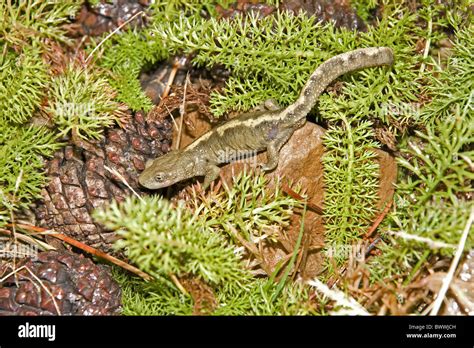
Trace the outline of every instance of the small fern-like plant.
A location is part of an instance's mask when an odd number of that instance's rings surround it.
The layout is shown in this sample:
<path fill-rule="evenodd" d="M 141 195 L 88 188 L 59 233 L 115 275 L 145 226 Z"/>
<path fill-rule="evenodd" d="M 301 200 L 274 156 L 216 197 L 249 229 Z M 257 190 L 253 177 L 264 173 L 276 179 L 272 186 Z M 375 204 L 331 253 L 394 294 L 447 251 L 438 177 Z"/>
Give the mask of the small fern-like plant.
<path fill-rule="evenodd" d="M 65 29 L 60 26 L 74 16 L 81 6 L 80 2 L 73 0 L 50 0 L 46 1 L 38 0 L 5 0 L 0 3 L 0 33 L 1 41 L 5 41 L 11 46 L 38 45 L 42 45 L 42 39 L 47 38 L 66 43 L 69 41 L 65 34 Z"/>
<path fill-rule="evenodd" d="M 189 274 L 197 275 L 207 282 L 216 283 L 227 281 L 239 281 L 245 278 L 245 273 L 233 251 L 232 247 L 226 243 L 222 236 L 204 228 L 182 204 L 173 207 L 170 202 L 158 197 L 144 197 L 143 200 L 129 198 L 122 204 L 112 203 L 110 207 L 103 211 L 96 214 L 96 218 L 108 228 L 116 230 L 123 239 L 117 242 L 117 248 L 126 248 L 129 258 L 139 265 L 141 269 L 155 276 L 165 276 L 171 274 L 182 276 Z"/>
<path fill-rule="evenodd" d="M 38 108 L 44 95 L 44 87 L 47 76 L 46 71 L 46 67 L 40 57 L 40 50 L 26 47 L 21 54 L 17 54 L 8 49 L 5 54 L 0 54 L 0 122 L 22 123 L 29 119 Z"/>
<path fill-rule="evenodd" d="M 53 122 L 58 126 L 58 129 L 62 135 L 66 135 L 73 131 L 79 136 L 85 138 L 94 138 L 99 139 L 105 127 L 111 126 L 114 122 L 118 120 L 118 113 L 120 106 L 117 102 L 113 100 L 115 93 L 108 83 L 106 78 L 97 73 L 86 68 L 80 68 L 70 64 L 64 72 L 64 73 L 53 78 L 50 86 L 49 95 L 49 104 L 45 109 L 52 117 Z"/>
<path fill-rule="evenodd" d="M 0 215 L 2 215 L 10 217 L 10 212 L 19 208 L 27 208 L 30 203 L 39 196 L 42 185 L 46 182 L 45 176 L 42 172 L 43 164 L 43 160 L 42 156 L 50 156 L 60 145 L 55 134 L 46 128 L 39 128 L 35 126 L 31 126 L 27 127 L 10 125 L 2 122 L 0 125 Z"/>

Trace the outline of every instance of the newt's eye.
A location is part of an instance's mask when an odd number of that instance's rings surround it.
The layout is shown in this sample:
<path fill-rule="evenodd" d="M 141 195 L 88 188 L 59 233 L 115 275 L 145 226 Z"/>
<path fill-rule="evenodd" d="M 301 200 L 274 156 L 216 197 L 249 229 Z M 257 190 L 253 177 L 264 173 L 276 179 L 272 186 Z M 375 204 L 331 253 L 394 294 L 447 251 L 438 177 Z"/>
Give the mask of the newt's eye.
<path fill-rule="evenodd" d="M 159 182 L 163 181 L 164 177 L 165 176 L 161 173 L 158 173 L 155 177 L 155 181 Z"/>

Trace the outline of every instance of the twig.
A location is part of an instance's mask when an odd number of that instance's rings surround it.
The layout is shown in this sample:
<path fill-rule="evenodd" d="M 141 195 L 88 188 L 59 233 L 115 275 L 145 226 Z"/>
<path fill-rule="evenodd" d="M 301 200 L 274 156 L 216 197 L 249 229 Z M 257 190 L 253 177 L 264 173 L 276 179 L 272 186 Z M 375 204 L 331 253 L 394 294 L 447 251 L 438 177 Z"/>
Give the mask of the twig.
<path fill-rule="evenodd" d="M 164 89 L 162 96 L 161 94 L 161 99 L 162 99 L 168 96 L 172 85 L 176 75 L 179 68 L 179 64 L 177 63 L 175 63 L 170 73 L 170 75 L 167 82 L 165 86 L 165 91 Z"/>
<path fill-rule="evenodd" d="M 12 233 L 13 239 L 15 244 L 17 244 L 17 238 L 15 224 L 15 216 L 13 210 L 13 209 L 10 205 L 9 209 L 10 215 L 10 221 L 14 224 L 12 228 Z M 20 186 L 22 180 L 23 174 L 23 169 L 21 169 L 15 183 L 15 191 L 14 189 L 13 198 L 15 202 L 17 198 L 16 195 Z M 14 254 L 13 257 L 13 264 L 15 268 L 16 266 L 16 254 Z M 15 276 L 15 282 L 16 280 L 16 274 Z"/>
<path fill-rule="evenodd" d="M 3 283 L 6 279 L 10 277 L 10 276 L 15 274 L 27 266 L 24 266 L 26 265 L 22 266 L 13 270 L 2 278 L 0 278 L 0 283 Z"/>
<path fill-rule="evenodd" d="M 169 275 L 171 279 L 178 289 L 185 295 L 189 295 L 189 294 L 183 286 L 178 279 L 174 274 L 171 274 Z"/>
<path fill-rule="evenodd" d="M 290 188 L 285 182 L 282 182 L 282 188 L 283 192 L 284 192 L 293 198 L 298 200 L 305 201 L 307 205 L 308 208 L 313 211 L 320 215 L 323 215 L 323 209 L 317 205 L 315 204 L 310 202 L 306 202 L 307 200 L 303 197 Z"/>
<path fill-rule="evenodd" d="M 178 124 L 177 124 L 175 119 L 167 106 L 167 105 L 164 104 L 164 106 L 167 110 L 167 111 L 173 122 L 176 129 L 179 130 L 179 128 Z"/>
<path fill-rule="evenodd" d="M 186 113 L 185 110 L 187 86 L 189 81 L 189 72 L 186 77 L 184 88 L 183 97 L 183 99 L 179 109 L 180 117 L 181 115 L 180 123 L 178 131 L 176 146 L 176 150 L 180 148 L 181 140 L 183 128 L 184 118 Z"/>
<path fill-rule="evenodd" d="M 449 269 L 447 275 L 444 277 L 442 286 L 434 302 L 433 308 L 429 315 L 433 316 L 437 315 L 441 306 L 445 296 L 449 288 L 455 272 L 463 252 L 471 226 L 473 222 L 474 218 L 474 207 L 472 207 L 469 218 L 459 242 L 456 252 Z"/>
<path fill-rule="evenodd" d="M 76 247 L 89 253 L 93 255 L 106 260 L 131 272 L 141 277 L 146 280 L 150 280 L 153 278 L 151 276 L 135 267 L 125 262 L 114 257 L 99 250 L 89 246 L 72 238 L 61 233 L 56 232 L 35 226 L 31 225 L 21 224 L 17 224 L 17 227 L 23 228 L 34 232 L 54 237 Z"/>
<path fill-rule="evenodd" d="M 380 224 L 388 213 L 391 208 L 393 202 L 394 201 L 390 200 L 383 210 L 379 215 L 367 232 L 365 235 L 365 239 L 366 238 L 370 237 Z"/>
<path fill-rule="evenodd" d="M 46 250 L 56 250 L 56 248 L 47 243 L 46 243 L 42 241 L 20 233 L 16 234 L 17 239 L 18 239 L 32 245 L 38 245 Z M 6 229 L 0 228 L 0 233 L 11 236 L 12 232 Z"/>

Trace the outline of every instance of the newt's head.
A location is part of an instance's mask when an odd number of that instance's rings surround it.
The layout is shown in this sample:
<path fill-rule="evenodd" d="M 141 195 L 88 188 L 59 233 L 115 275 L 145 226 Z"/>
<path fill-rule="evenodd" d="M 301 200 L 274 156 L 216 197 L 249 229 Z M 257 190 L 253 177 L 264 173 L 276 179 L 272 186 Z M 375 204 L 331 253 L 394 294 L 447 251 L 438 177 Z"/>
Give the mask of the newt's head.
<path fill-rule="evenodd" d="M 192 168 L 189 168 L 189 161 L 183 155 L 183 151 L 179 150 L 174 150 L 152 161 L 147 162 L 146 168 L 140 175 L 138 179 L 139 183 L 144 187 L 150 189 L 158 189 L 170 186 L 177 182 L 193 177 Z"/>

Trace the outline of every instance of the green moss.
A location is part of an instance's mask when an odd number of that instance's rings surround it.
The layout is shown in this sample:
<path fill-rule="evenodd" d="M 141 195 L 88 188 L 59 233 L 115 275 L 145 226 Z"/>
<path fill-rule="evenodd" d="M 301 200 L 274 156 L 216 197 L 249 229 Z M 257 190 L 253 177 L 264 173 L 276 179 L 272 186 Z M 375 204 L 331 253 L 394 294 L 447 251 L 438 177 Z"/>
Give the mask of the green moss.
<path fill-rule="evenodd" d="M 351 3 L 352 7 L 356 10 L 357 15 L 363 19 L 364 21 L 368 21 L 372 17 L 372 13 L 371 12 L 375 10 L 377 8 L 379 1 L 377 0 L 355 0 L 351 1 Z"/>
<path fill-rule="evenodd" d="M 376 204 L 378 200 L 377 192 L 379 184 L 379 164 L 375 162 L 376 154 L 373 150 L 379 145 L 373 140 L 372 125 L 369 121 L 362 122 L 353 117 L 350 121 L 344 114 L 331 114 L 332 120 L 341 122 L 336 126 L 332 126 L 328 129 L 324 141 L 326 149 L 323 159 L 325 171 L 325 203 L 324 212 L 326 231 L 326 239 L 329 247 L 334 247 L 351 244 L 366 232 L 376 214 Z"/>
<path fill-rule="evenodd" d="M 13 126 L 6 124 L 0 124 L 0 215 L 10 216 L 9 212 L 20 207 L 26 207 L 35 199 L 39 197 L 41 188 L 47 180 L 42 172 L 43 164 L 43 156 L 49 156 L 60 146 L 57 141 L 56 136 L 50 131 L 44 128 L 40 128 L 33 126 L 27 127 Z"/>
<path fill-rule="evenodd" d="M 471 203 L 468 198 L 474 191 L 471 184 L 474 178 L 472 171 L 472 160 L 474 156 L 472 149 L 474 124 L 472 114 L 454 114 L 450 120 L 427 126 L 426 133 L 416 132 L 417 137 L 409 138 L 406 144 L 407 148 L 403 150 L 406 154 L 406 158 L 399 158 L 399 164 L 402 169 L 395 200 L 396 208 L 390 215 L 386 230 L 405 233 L 417 237 L 427 238 L 432 241 L 456 245 L 469 218 Z M 372 261 L 375 266 L 371 268 L 373 276 L 378 279 L 395 274 L 406 274 L 413 265 L 422 263 L 434 254 L 449 255 L 453 254 L 454 248 L 435 248 L 426 243 L 400 237 L 386 236 L 390 242 L 383 247 L 384 253 Z M 466 244 L 466 251 L 474 247 L 474 239 L 471 233 Z"/>
<path fill-rule="evenodd" d="M 7 0 L 0 3 L 0 38 L 0 43 L 6 42 L 10 45 L 13 45 L 21 47 L 25 45 L 42 45 L 45 38 L 65 42 L 69 41 L 65 34 L 65 29 L 60 26 L 72 18 L 80 7 L 81 3 L 74 0 L 50 0 L 46 1 L 32 0 Z"/>
<path fill-rule="evenodd" d="M 288 283 L 283 289 L 280 296 L 276 299 L 272 297 L 276 289 L 276 284 L 265 279 L 254 279 L 242 285 L 234 282 L 226 282 L 219 286 L 214 288 L 214 294 L 218 307 L 210 314 L 219 316 L 224 315 L 310 315 L 321 314 L 321 310 L 310 300 L 311 290 L 300 284 L 294 284 Z M 146 282 L 131 277 L 120 271 L 114 270 L 114 276 L 121 286 L 122 292 L 123 309 L 122 314 L 127 315 L 193 315 L 193 308 L 194 304 L 192 298 L 178 291 L 174 285 L 162 279 Z M 324 299 L 320 302 L 324 305 Z"/>
<path fill-rule="evenodd" d="M 93 58 L 103 70 L 81 70 L 70 66 L 63 75 L 49 79 L 41 56 L 46 38 L 68 43 L 61 26 L 80 5 L 72 2 L 20 0 L 0 3 L 0 197 L 0 224 L 4 224 L 15 210 L 29 205 L 38 195 L 45 182 L 42 156 L 48 156 L 59 146 L 54 131 L 24 125 L 47 98 L 49 111 L 62 136 L 75 129 L 80 136 L 98 138 L 105 127 L 114 122 L 118 102 L 125 102 L 132 110 L 151 109 L 152 103 L 141 91 L 138 76 L 172 54 L 179 53 L 190 54 L 194 64 L 206 67 L 223 66 L 232 72 L 223 92 L 211 94 L 212 112 L 221 115 L 231 110 L 246 111 L 268 99 L 274 99 L 283 106 L 292 104 L 307 78 L 321 62 L 336 54 L 360 47 L 389 46 L 395 51 L 395 63 L 392 67 L 367 69 L 342 76 L 342 87 L 321 96 L 316 118 L 328 127 L 324 141 L 325 223 L 328 247 L 347 247 L 357 242 L 377 215 L 378 168 L 372 149 L 381 146 L 374 138 L 373 125 L 384 126 L 393 136 L 398 148 L 399 176 L 392 210 L 378 229 L 384 239 L 379 256 L 369 258 L 368 264 L 373 280 L 387 281 L 387 277 L 399 273 L 406 284 L 431 256 L 450 257 L 468 218 L 472 193 L 473 75 L 473 30 L 468 1 L 463 0 L 450 7 L 425 0 L 413 11 L 390 0 L 379 2 L 380 19 L 363 32 L 354 32 L 318 23 L 306 16 L 281 13 L 261 19 L 255 15 L 217 20 L 214 1 L 156 1 L 147 11 L 149 27 L 141 30 L 133 29 L 114 35 L 95 52 Z M 118 247 L 128 247 L 130 260 L 157 278 L 148 284 L 122 275 L 125 314 L 193 314 L 193 300 L 179 291 L 171 280 L 171 275 L 197 277 L 212 287 L 218 303 L 214 314 L 232 315 L 265 314 L 319 314 L 325 311 L 310 305 L 308 288 L 287 281 L 293 265 L 286 266 L 281 282 L 276 283 L 270 278 L 257 279 L 244 267 L 236 250 L 242 241 L 251 242 L 272 230 L 283 234 L 294 208 L 302 206 L 278 191 L 268 194 L 264 177 L 243 176 L 236 179 L 233 187 L 211 197 L 196 196 L 186 205 L 173 206 L 161 198 L 130 199 L 122 204 L 114 203 L 97 214 L 97 219 L 124 236 Z M 360 0 L 353 3 L 362 18 L 369 18 L 376 1 Z M 448 59 L 437 58 L 441 41 L 449 36 L 455 44 Z M 473 237 L 469 236 L 466 248 L 473 248 Z M 322 278 L 327 279 L 332 271 L 329 266 Z M 278 234 L 264 236 L 277 241 Z M 341 264 L 344 256 L 335 258 Z"/>
<path fill-rule="evenodd" d="M 58 129 L 62 135 L 66 135 L 73 130 L 78 135 L 84 138 L 100 138 L 104 128 L 112 125 L 117 119 L 116 113 L 119 108 L 119 104 L 113 100 L 114 92 L 111 88 L 106 79 L 95 71 L 76 67 L 70 65 L 63 74 L 57 76 L 52 79 L 49 90 L 49 105 L 45 109 L 52 117 L 53 122 L 57 125 Z"/>
<path fill-rule="evenodd" d="M 166 50 L 161 39 L 154 34 L 153 29 L 154 23 L 172 23 L 183 17 L 197 17 L 204 13 L 208 13 L 213 16 L 217 15 L 216 10 L 216 3 L 227 8 L 229 1 L 155 1 L 147 10 L 147 27 L 140 29 L 135 28 L 129 29 L 120 34 L 116 34 L 104 41 L 100 51 L 96 53 L 97 63 L 101 66 L 111 71 L 109 82 L 117 91 L 117 100 L 124 103 L 133 111 L 142 110 L 149 111 L 153 105 L 150 99 L 143 93 L 138 79 L 141 72 L 151 69 L 154 64 L 169 57 L 170 52 Z M 105 37 L 97 40 L 88 48 L 91 52 Z"/>
<path fill-rule="evenodd" d="M 171 274 L 182 276 L 189 274 L 196 275 L 208 282 L 219 283 L 226 281 L 240 281 L 246 277 L 231 246 L 226 244 L 225 240 L 218 234 L 196 222 L 190 211 L 182 205 L 174 207 L 166 200 L 155 197 L 146 197 L 142 200 L 128 199 L 122 204 L 113 203 L 105 210 L 96 214 L 96 218 L 108 228 L 115 230 L 123 239 L 117 242 L 117 248 L 126 248 L 128 257 L 144 271 L 157 276 L 165 276 Z"/>
<path fill-rule="evenodd" d="M 226 89 L 222 95 L 214 94 L 211 101 L 214 114 L 220 115 L 231 109 L 244 111 L 272 97 L 283 106 L 293 101 L 309 75 L 325 58 L 329 58 L 330 54 L 320 42 L 320 36 L 326 32 L 329 27 L 314 23 L 314 19 L 307 17 L 303 14 L 296 16 L 286 12 L 260 19 L 257 15 L 238 16 L 234 19 L 217 20 L 212 18 L 208 20 L 194 17 L 190 18 L 183 17 L 172 23 L 160 23 L 156 25 L 155 34 L 162 39 L 166 47 L 173 53 L 194 54 L 194 64 L 210 67 L 218 64 L 232 70 L 233 74 L 227 83 Z"/>
<path fill-rule="evenodd" d="M 474 59 L 474 25 L 469 25 L 465 27 L 460 27 L 453 17 L 450 22 L 456 28 L 455 35 L 454 48 L 452 54 L 447 61 L 447 65 L 444 69 L 435 59 L 431 59 L 431 64 L 434 70 L 427 74 L 427 78 L 429 82 L 424 88 L 424 92 L 431 101 L 431 102 L 424 107 L 420 115 L 420 122 L 424 124 L 430 124 L 434 123 L 438 120 L 445 121 L 450 119 L 457 113 L 465 113 L 465 117 L 472 118 L 474 94 L 474 67 L 472 63 Z"/>
<path fill-rule="evenodd" d="M 81 76 L 76 75 L 73 80 L 58 82 L 64 77 L 55 77 L 52 82 L 48 72 L 47 62 L 42 59 L 47 47 L 52 42 L 58 42 L 63 45 L 70 44 L 63 25 L 67 23 L 81 6 L 81 2 L 69 1 L 6 0 L 0 3 L 0 167 L 0 220 L 10 219 L 13 212 L 21 208 L 27 208 L 32 201 L 39 198 L 41 189 L 46 182 L 46 176 L 43 171 L 44 163 L 44 156 L 49 156 L 62 145 L 55 130 L 30 126 L 31 118 L 38 112 L 45 111 L 43 107 L 48 103 L 75 103 L 79 97 L 84 97 L 78 102 L 92 104 L 102 112 L 104 97 L 101 93 L 109 91 L 102 85 L 81 84 Z M 63 132 L 67 133 L 68 121 L 55 113 L 58 109 L 49 109 Z M 102 127 L 106 124 L 101 120 L 93 120 Z M 108 107 L 116 110 L 116 104 L 112 104 Z M 96 128 L 89 132 L 98 132 L 103 131 Z M 99 94 L 96 88 L 101 88 Z M 77 123 L 83 124 L 76 118 Z"/>
<path fill-rule="evenodd" d="M 194 64 L 209 68 L 220 65 L 233 71 L 222 93 L 214 92 L 211 100 L 212 110 L 218 116 L 231 110 L 246 111 L 268 99 L 274 99 L 285 107 L 294 101 L 307 78 L 322 61 L 336 54 L 360 47 L 387 46 L 394 50 L 395 62 L 392 67 L 368 69 L 343 76 L 342 89 L 321 96 L 316 120 L 325 122 L 328 127 L 324 140 L 326 152 L 323 158 L 325 187 L 325 219 L 328 247 L 349 247 L 365 233 L 379 212 L 376 208 L 379 170 L 373 149 L 381 146 L 375 139 L 373 124 L 385 125 L 399 146 L 401 170 L 395 202 L 396 208 L 378 229 L 382 231 L 402 232 L 444 243 L 456 244 L 466 218 L 466 197 L 472 194 L 469 184 L 472 179 L 472 154 L 470 150 L 472 127 L 472 26 L 467 19 L 468 5 L 464 0 L 456 7 L 444 7 L 427 0 L 413 11 L 392 1 L 383 1 L 383 5 L 373 1 L 358 1 L 355 6 L 364 18 L 369 18 L 371 9 L 379 6 L 380 19 L 360 33 L 334 28 L 332 24 L 322 25 L 303 15 L 281 13 L 261 19 L 254 15 L 225 20 L 205 19 L 194 16 L 182 17 L 172 22 L 156 22 L 154 32 L 169 52 L 192 55 Z M 422 248 L 423 243 L 415 240 L 403 240 L 391 234 L 385 234 L 382 257 L 372 258 L 372 275 L 381 279 L 394 273 L 404 274 L 411 266 L 416 268 L 432 254 L 450 255 L 451 250 L 444 248 L 434 250 Z M 431 56 L 454 27 L 456 40 L 453 54 L 444 68 Z M 243 219 L 230 217 L 239 230 L 245 231 L 244 226 L 252 226 L 252 216 L 242 216 Z M 445 205 L 447 214 L 440 214 L 438 220 L 433 217 L 439 209 L 438 204 Z M 214 218 L 214 211 L 209 208 L 205 212 L 211 222 Z M 340 263 L 346 259 L 345 255 L 336 259 Z M 456 216 L 456 225 L 450 217 Z"/>
<path fill-rule="evenodd" d="M 44 95 L 44 88 L 47 77 L 46 68 L 41 59 L 39 54 L 39 50 L 26 47 L 22 53 L 18 55 L 10 51 L 0 56 L 0 122 L 5 123 L 5 122 L 22 123 L 29 119 L 38 108 Z"/>

